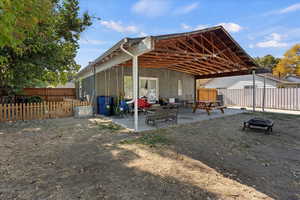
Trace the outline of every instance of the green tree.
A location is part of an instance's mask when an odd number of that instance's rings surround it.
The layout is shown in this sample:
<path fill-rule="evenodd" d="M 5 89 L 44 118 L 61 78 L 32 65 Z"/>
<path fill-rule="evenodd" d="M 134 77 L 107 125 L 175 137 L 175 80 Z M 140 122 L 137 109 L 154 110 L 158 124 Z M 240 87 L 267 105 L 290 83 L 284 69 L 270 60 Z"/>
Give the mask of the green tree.
<path fill-rule="evenodd" d="M 79 14 L 79 5 L 78 0 L 19 0 L 16 2 L 22 2 L 26 5 L 32 5 L 38 2 L 46 2 L 47 8 L 38 9 L 27 17 L 21 25 L 16 27 L 4 34 L 0 35 L 0 61 L 0 87 L 8 86 L 12 88 L 20 88 L 33 86 L 37 83 L 44 82 L 54 85 L 66 82 L 70 76 L 74 75 L 78 71 L 80 67 L 74 60 L 79 47 L 78 42 L 80 35 L 87 27 L 91 25 L 91 17 L 85 12 L 81 17 Z M 24 7 L 15 7 L 10 0 L 0 0 L 7 3 L 0 4 L 12 7 L 12 10 L 21 10 L 26 17 L 28 13 L 24 11 Z M 11 14 L 7 13 L 1 16 L 1 20 L 10 21 L 11 16 L 15 16 L 13 11 Z M 2 6 L 0 6 L 0 13 L 7 12 L 11 12 Z M 20 39 L 16 42 L 11 41 L 16 37 Z M 37 19 L 31 24 L 30 19 Z M 17 37 L 18 33 L 23 37 Z M 29 29 L 27 26 L 29 23 Z M 12 17 L 16 19 L 17 17 Z"/>
<path fill-rule="evenodd" d="M 284 56 L 276 66 L 273 70 L 273 74 L 279 77 L 280 78 L 288 74 L 292 74 L 300 76 L 300 44 L 296 44 L 284 54 Z"/>
<path fill-rule="evenodd" d="M 255 60 L 258 65 L 264 68 L 267 68 L 272 70 L 279 62 L 280 60 L 279 58 L 275 58 L 275 57 L 271 55 L 267 55 L 263 57 L 256 57 Z"/>
<path fill-rule="evenodd" d="M 0 0 L 0 43 L 0 47 L 6 46 L 15 47 L 23 42 L 25 38 L 30 36 L 35 30 L 39 22 L 44 21 L 49 17 L 51 13 L 52 1 L 48 0 L 17 0 L 19 1 L 11 0 Z"/>

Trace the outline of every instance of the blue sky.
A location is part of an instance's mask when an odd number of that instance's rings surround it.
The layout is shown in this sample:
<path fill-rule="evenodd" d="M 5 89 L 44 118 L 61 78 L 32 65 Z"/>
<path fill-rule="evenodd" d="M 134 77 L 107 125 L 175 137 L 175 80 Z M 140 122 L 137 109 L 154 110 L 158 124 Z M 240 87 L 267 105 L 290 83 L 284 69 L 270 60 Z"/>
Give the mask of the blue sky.
<path fill-rule="evenodd" d="M 224 26 L 231 34 L 251 56 L 262 56 L 269 54 L 279 57 L 294 44 L 300 43 L 300 1 L 294 0 L 80 0 L 81 11 L 88 11 L 91 15 L 102 18 L 101 22 L 94 20 L 94 24 L 90 27 L 82 34 L 80 42 L 80 49 L 76 58 L 77 62 L 84 67 L 121 39 L 125 37 L 136 37 L 150 35 L 154 35 L 183 32 L 190 31 L 220 24 Z"/>

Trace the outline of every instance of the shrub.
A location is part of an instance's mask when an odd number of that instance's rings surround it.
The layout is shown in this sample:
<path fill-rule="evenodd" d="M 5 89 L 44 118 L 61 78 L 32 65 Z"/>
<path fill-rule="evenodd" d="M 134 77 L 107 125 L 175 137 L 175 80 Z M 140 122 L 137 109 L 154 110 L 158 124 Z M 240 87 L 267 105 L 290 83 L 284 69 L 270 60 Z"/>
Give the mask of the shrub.
<path fill-rule="evenodd" d="M 39 96 L 29 96 L 31 97 L 27 97 L 27 103 L 39 103 L 43 102 L 43 99 Z"/>

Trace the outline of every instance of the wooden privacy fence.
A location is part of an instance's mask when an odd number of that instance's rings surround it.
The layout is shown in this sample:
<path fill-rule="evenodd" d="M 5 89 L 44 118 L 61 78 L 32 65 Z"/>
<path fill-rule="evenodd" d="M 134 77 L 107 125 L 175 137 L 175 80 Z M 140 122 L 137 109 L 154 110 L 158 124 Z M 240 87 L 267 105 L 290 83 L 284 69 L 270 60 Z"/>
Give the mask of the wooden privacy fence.
<path fill-rule="evenodd" d="M 212 88 L 213 89 L 209 88 L 201 88 L 197 90 L 197 100 L 200 101 L 215 101 L 217 98 L 217 90 Z"/>
<path fill-rule="evenodd" d="M 81 106 L 86 106 L 91 104 L 88 102 L 83 102 L 77 101 L 79 102 L 47 102 L 39 103 L 5 104 L 0 104 L 0 122 L 12 121 L 25 120 L 39 120 L 44 119 L 55 118 L 68 117 L 73 116 L 73 113 L 74 107 Z"/>
<path fill-rule="evenodd" d="M 266 88 L 265 92 L 265 108 L 275 109 L 290 110 L 300 110 L 300 88 Z M 218 89 L 218 94 L 223 96 L 223 100 L 225 105 L 230 106 L 253 107 L 253 89 Z M 256 107 L 263 107 L 263 88 L 256 88 Z"/>
<path fill-rule="evenodd" d="M 76 92 L 75 88 L 24 88 L 23 91 L 24 95 L 27 96 L 38 96 L 42 97 L 45 101 L 61 101 L 65 98 L 71 99 L 75 99 L 76 97 Z"/>

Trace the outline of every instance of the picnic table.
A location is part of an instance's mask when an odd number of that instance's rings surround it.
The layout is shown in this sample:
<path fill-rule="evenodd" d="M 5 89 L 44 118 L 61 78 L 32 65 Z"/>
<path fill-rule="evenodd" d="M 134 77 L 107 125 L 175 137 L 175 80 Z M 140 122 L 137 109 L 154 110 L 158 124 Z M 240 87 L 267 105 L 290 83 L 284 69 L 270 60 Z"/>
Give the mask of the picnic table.
<path fill-rule="evenodd" d="M 217 109 L 221 111 L 224 115 L 224 109 L 226 109 L 226 107 L 221 105 L 221 102 L 216 100 L 214 101 L 196 101 L 193 108 L 193 113 L 195 113 L 197 109 L 207 110 L 206 111 L 208 115 L 210 115 L 210 111 Z"/>

